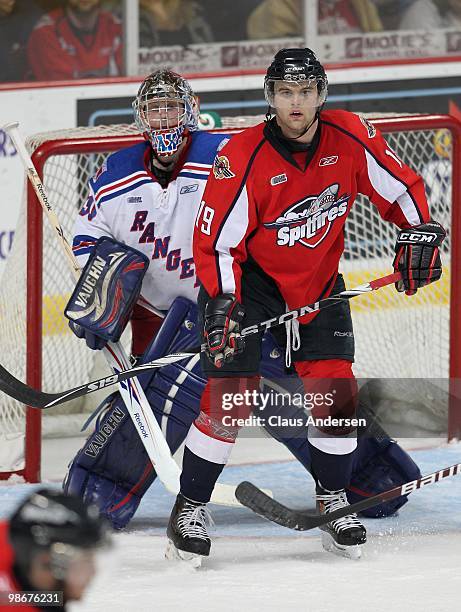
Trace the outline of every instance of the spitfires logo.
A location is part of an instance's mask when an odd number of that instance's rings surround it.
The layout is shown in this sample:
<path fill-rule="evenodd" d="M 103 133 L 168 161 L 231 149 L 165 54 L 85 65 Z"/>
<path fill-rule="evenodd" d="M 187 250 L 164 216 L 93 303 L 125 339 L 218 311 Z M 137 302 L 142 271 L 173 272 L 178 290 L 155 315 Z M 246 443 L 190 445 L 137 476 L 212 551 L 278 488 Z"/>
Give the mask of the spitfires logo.
<path fill-rule="evenodd" d="M 339 184 L 335 183 L 328 187 L 318 195 L 310 196 L 293 205 L 273 222 L 263 224 L 267 228 L 277 230 L 277 245 L 292 247 L 298 242 L 308 248 L 315 248 L 325 239 L 334 221 L 347 213 L 349 194 L 338 196 Z"/>
<path fill-rule="evenodd" d="M 213 172 L 216 179 L 229 179 L 235 177 L 235 175 L 230 169 L 230 162 L 226 156 L 222 155 L 223 156 L 217 156 L 214 161 L 213 168 Z"/>

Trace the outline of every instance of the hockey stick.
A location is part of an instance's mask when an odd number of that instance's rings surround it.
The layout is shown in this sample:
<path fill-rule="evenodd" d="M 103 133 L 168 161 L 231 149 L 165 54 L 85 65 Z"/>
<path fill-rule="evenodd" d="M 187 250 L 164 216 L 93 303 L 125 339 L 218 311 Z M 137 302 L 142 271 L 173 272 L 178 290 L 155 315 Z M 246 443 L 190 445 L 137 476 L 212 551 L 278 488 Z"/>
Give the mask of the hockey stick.
<path fill-rule="evenodd" d="M 171 456 L 170 450 L 142 388 L 138 380 L 135 378 L 125 385 L 119 384 L 119 391 L 158 477 L 169 491 L 175 494 L 179 493 L 179 486 L 180 468 Z M 2 128 L 10 137 L 22 162 L 39 201 L 61 245 L 76 278 L 80 277 L 80 269 L 71 247 L 65 236 L 64 231 L 46 193 L 45 188 L 36 170 L 19 132 L 17 122 L 11 122 Z M 110 343 L 102 350 L 108 363 L 117 378 L 114 382 L 119 382 L 118 373 L 122 370 L 128 370 L 131 366 L 129 360 L 120 343 Z M 232 506 L 239 505 L 235 498 L 235 488 L 227 485 L 218 484 L 212 498 L 213 502 Z M 125 379 L 131 378 L 126 375 Z"/>
<path fill-rule="evenodd" d="M 344 507 L 327 514 L 314 514 L 288 508 L 276 500 L 268 496 L 261 490 L 250 482 L 244 481 L 237 486 L 236 497 L 241 503 L 263 518 L 287 528 L 300 531 L 306 531 L 326 524 L 350 514 L 360 512 L 384 502 L 410 493 L 425 486 L 429 485 L 451 476 L 461 474 L 461 463 L 459 463 L 403 484 L 384 492 L 361 501 Z"/>
<path fill-rule="evenodd" d="M 137 375 L 177 361 L 191 357 L 198 352 L 204 350 L 204 344 L 200 347 L 193 347 L 187 352 L 167 355 L 157 360 L 123 370 L 114 372 L 114 374 L 59 393 L 48 393 L 37 390 L 27 385 L 16 378 L 0 364 L 0 390 L 17 400 L 27 405 L 37 408 L 46 409 L 94 392 L 137 376 Z M 395 273 L 371 281 L 353 289 L 344 291 L 307 306 L 287 312 L 277 318 L 270 319 L 253 326 L 246 327 L 241 332 L 242 336 L 251 335 L 276 326 L 288 320 L 295 319 L 309 312 L 315 312 L 332 306 L 344 299 L 349 299 L 355 296 L 375 290 L 393 283 L 401 278 L 400 273 Z"/>

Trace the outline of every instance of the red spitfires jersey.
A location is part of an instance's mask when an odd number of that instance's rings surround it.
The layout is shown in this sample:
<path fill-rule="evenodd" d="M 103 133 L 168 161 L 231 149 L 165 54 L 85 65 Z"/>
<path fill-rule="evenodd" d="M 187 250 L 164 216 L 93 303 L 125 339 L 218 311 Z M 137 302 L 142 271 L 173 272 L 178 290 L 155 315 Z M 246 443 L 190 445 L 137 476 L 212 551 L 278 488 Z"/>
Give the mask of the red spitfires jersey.
<path fill-rule="evenodd" d="M 274 280 L 290 310 L 311 303 L 328 294 L 336 278 L 340 258 L 344 248 L 344 224 L 358 193 L 368 197 L 384 219 L 404 228 L 429 221 L 429 213 L 422 179 L 399 159 L 376 129 L 364 119 L 347 111 L 332 110 L 321 112 L 318 146 L 305 170 L 300 169 L 271 136 L 270 127 L 263 123 L 235 135 L 216 156 L 207 184 L 194 229 L 194 258 L 198 277 L 211 297 L 221 293 L 234 293 L 240 301 L 241 265 L 249 256 Z M 306 322 L 313 317 L 307 316 L 300 321 Z"/>
<path fill-rule="evenodd" d="M 18 604 L 13 606 L 8 604 L 8 594 L 20 592 L 21 588 L 17 583 L 13 573 L 14 554 L 8 538 L 8 531 L 9 527 L 7 522 L 0 522 L 0 612 L 10 612 L 13 610 L 19 612 L 32 612 L 38 608 L 26 604 L 20 605 Z"/>

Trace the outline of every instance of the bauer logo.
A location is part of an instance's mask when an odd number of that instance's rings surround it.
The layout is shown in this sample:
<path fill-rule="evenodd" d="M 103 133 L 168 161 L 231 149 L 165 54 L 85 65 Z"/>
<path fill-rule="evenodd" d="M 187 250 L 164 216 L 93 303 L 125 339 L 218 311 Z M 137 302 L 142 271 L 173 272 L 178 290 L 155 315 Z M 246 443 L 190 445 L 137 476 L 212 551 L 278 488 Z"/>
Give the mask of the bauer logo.
<path fill-rule="evenodd" d="M 274 221 L 263 225 L 268 229 L 275 229 L 277 233 L 277 245 L 292 247 L 298 243 L 308 248 L 315 248 L 324 240 L 335 220 L 347 214 L 349 194 L 338 196 L 339 190 L 339 184 L 335 183 L 325 189 L 318 195 L 312 195 L 293 205 Z"/>

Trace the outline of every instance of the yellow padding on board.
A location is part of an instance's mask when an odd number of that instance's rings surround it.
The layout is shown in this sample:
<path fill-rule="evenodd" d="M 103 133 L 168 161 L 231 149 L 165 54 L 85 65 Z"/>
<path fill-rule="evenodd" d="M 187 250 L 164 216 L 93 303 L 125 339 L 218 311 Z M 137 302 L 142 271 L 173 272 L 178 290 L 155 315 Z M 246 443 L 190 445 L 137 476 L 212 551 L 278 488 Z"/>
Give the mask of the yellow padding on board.
<path fill-rule="evenodd" d="M 65 295 L 55 295 L 49 296 L 47 295 L 43 297 L 43 335 L 60 335 L 71 332 L 68 326 L 68 319 L 66 319 L 63 313 L 66 305 L 70 297 L 70 293 Z"/>
<path fill-rule="evenodd" d="M 421 289 L 413 296 L 407 296 L 403 293 L 397 292 L 393 284 L 389 286 L 351 300 L 351 307 L 354 312 L 368 312 L 376 309 L 380 310 L 392 308 L 413 308 L 416 306 L 426 306 L 430 304 L 439 305 L 448 305 L 450 292 L 450 274 L 448 269 L 444 269 L 442 277 L 439 281 Z M 390 274 L 390 269 L 374 268 L 370 269 L 353 271 L 343 271 L 346 285 L 347 288 L 353 288 L 377 278 Z"/>

